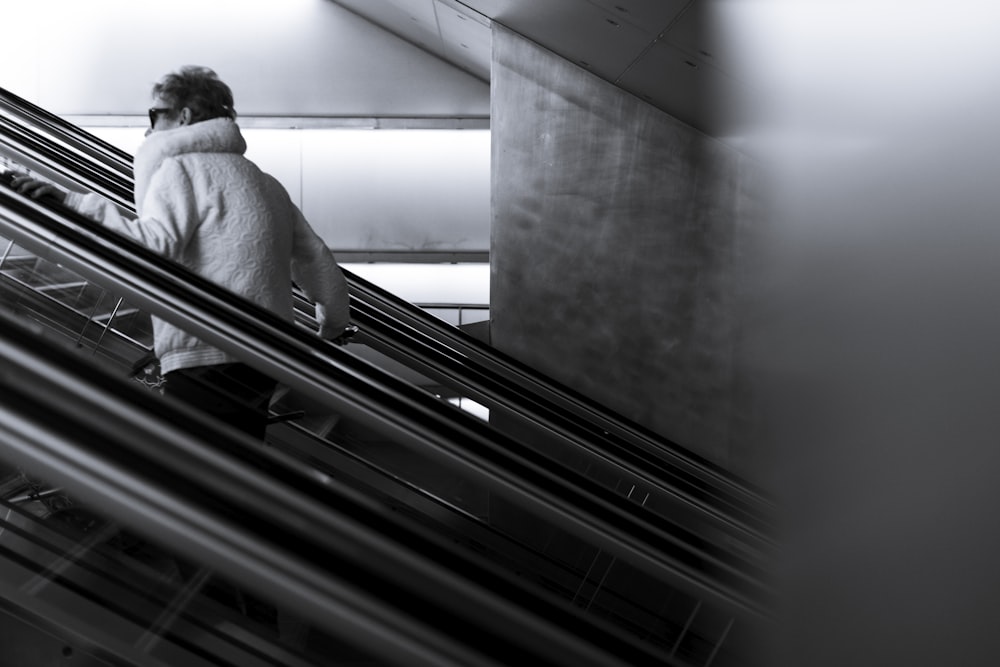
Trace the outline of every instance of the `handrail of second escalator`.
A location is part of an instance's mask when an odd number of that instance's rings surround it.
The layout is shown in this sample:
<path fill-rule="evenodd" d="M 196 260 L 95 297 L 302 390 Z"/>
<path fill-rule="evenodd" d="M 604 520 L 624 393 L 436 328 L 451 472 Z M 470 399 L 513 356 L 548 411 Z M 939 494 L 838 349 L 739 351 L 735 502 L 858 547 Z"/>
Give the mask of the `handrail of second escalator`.
<path fill-rule="evenodd" d="M 13 122 L 10 118 L 0 115 L 0 144 L 19 157 L 47 167 L 85 190 L 97 192 L 126 211 L 134 212 L 131 177 L 108 171 L 106 165 L 98 162 L 81 160 L 81 154 L 24 127 Z"/>
<path fill-rule="evenodd" d="M 686 531 L 659 516 L 637 513 L 634 505 L 576 472 L 554 469 L 551 463 L 532 449 L 497 432 L 484 423 L 293 325 L 139 246 L 123 239 L 72 211 L 54 212 L 27 198 L 0 190 L 0 231 L 39 255 L 57 257 L 62 264 L 128 298 L 131 302 L 186 329 L 292 387 L 335 407 L 343 414 L 412 445 L 448 465 L 459 467 L 490 489 L 639 568 L 732 609 L 753 615 L 768 615 L 770 592 L 763 573 L 736 556 L 707 545 L 695 546 Z M 704 563 L 712 563 L 711 575 L 703 568 Z"/>
<path fill-rule="evenodd" d="M 310 475 L 308 471 L 178 403 L 167 402 L 104 373 L 70 350 L 45 340 L 44 334 L 0 314 L 0 356 L 5 362 L 0 381 L 6 399 L 0 407 L 5 427 L 0 432 L 0 450 L 34 473 L 47 476 L 141 533 L 219 571 L 298 611 L 332 634 L 361 643 L 391 664 L 499 667 L 529 660 L 548 665 L 587 665 L 670 664 L 665 657 L 592 622 L 570 606 L 535 594 L 515 581 L 477 565 L 475 561 L 398 519 L 350 490 Z"/>
<path fill-rule="evenodd" d="M 519 400 L 522 408 L 528 407 L 523 399 L 528 395 L 538 396 L 537 400 L 529 401 L 537 409 L 571 415 L 579 425 L 581 416 L 590 425 L 589 437 L 607 441 L 621 452 L 626 448 L 639 449 L 660 462 L 659 466 L 675 467 L 708 482 L 738 503 L 759 523 L 772 509 L 772 502 L 759 490 L 720 467 L 628 420 L 572 389 L 540 374 L 529 367 L 445 323 L 345 269 L 353 299 L 369 304 L 425 335 L 426 339 L 463 356 L 464 364 L 469 367 L 494 369 L 508 381 L 517 385 L 517 390 L 505 392 L 510 399 Z M 61 122 L 83 137 L 88 133 L 58 119 L 46 118 L 47 123 Z"/>
<path fill-rule="evenodd" d="M 41 129 L 81 154 L 102 164 L 128 179 L 132 179 L 132 157 L 125 151 L 105 141 L 52 113 L 32 103 L 4 88 L 0 87 L 0 113 L 5 113 L 18 119 L 25 124 Z"/>

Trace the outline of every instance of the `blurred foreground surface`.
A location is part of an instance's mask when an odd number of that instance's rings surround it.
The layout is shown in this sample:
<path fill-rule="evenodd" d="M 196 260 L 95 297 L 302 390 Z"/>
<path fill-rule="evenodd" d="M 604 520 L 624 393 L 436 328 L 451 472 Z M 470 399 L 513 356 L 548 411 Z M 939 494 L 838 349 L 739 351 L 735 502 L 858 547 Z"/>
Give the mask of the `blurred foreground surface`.
<path fill-rule="evenodd" d="M 782 574 L 785 608 L 776 648 L 787 666 L 996 665 L 1000 647 L 992 611 L 999 593 L 1000 538 L 997 525 L 1000 418 L 1000 311 L 995 294 L 1000 284 L 1000 142 L 996 111 L 1000 97 L 1000 9 L 986 2 L 843 2 L 766 0 L 721 4 L 742 41 L 747 72 L 759 95 L 754 124 L 744 138 L 770 174 L 772 218 L 766 231 L 753 363 L 765 383 L 770 429 L 768 466 L 785 508 L 787 557 Z"/>

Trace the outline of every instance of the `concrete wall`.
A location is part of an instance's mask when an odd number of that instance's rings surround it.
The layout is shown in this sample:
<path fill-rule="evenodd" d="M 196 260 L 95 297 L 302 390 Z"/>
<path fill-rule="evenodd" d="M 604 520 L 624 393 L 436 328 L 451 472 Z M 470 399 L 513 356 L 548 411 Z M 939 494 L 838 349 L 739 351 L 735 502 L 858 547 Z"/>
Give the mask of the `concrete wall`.
<path fill-rule="evenodd" d="M 737 361 L 741 337 L 738 311 L 743 257 L 758 205 L 754 194 L 757 171 L 749 159 L 500 26 L 495 26 L 492 105 L 492 341 L 497 347 L 700 454 L 739 472 L 747 472 L 745 428 L 752 422 L 751 407 Z"/>

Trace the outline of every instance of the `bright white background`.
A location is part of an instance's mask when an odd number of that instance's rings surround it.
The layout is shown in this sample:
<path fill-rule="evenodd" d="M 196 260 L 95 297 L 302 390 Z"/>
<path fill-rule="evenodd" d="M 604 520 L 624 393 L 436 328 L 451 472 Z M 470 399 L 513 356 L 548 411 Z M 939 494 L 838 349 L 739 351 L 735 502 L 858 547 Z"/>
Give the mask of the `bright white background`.
<path fill-rule="evenodd" d="M 490 218 L 490 134 L 488 130 L 367 130 L 349 129 L 305 130 L 248 128 L 243 131 L 248 143 L 247 156 L 283 183 L 315 229 L 336 250 L 384 251 L 388 250 L 419 251 L 488 250 Z M 371 264 L 345 264 L 345 268 L 410 301 L 421 303 L 489 304 L 489 264 Z M 86 129 L 132 154 L 142 144 L 143 128 L 91 127 Z"/>

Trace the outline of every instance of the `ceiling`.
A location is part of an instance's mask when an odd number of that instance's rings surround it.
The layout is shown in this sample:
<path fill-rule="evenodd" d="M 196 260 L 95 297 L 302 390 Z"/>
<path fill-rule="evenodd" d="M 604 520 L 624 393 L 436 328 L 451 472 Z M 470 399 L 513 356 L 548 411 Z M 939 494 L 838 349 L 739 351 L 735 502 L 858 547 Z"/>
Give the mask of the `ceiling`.
<path fill-rule="evenodd" d="M 738 130 L 734 110 L 744 107 L 748 87 L 736 77 L 739 67 L 733 46 L 722 39 L 718 26 L 732 0 L 331 0 L 366 19 L 483 80 L 489 82 L 491 57 L 491 22 L 497 22 L 702 131 L 714 136 L 727 136 Z"/>

